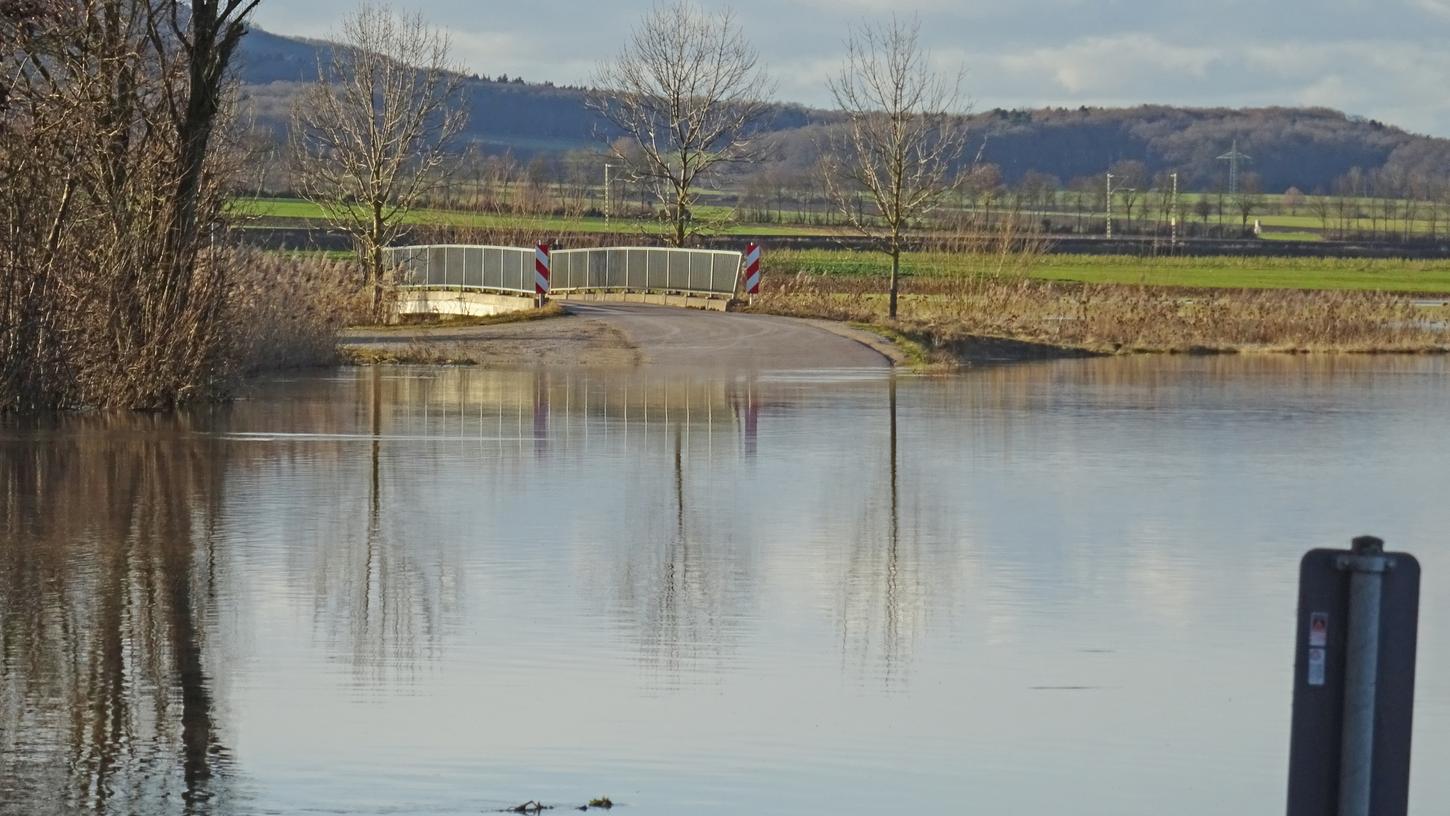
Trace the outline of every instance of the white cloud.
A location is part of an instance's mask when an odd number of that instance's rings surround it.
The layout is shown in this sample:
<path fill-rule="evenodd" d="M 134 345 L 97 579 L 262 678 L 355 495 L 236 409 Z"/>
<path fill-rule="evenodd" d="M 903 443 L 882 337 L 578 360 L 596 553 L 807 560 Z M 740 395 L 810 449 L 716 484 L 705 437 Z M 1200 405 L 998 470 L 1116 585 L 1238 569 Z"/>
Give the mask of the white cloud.
<path fill-rule="evenodd" d="M 825 81 L 839 66 L 848 26 L 895 10 L 920 14 L 923 38 L 943 71 L 963 64 L 968 72 L 968 92 L 983 106 L 1182 104 L 1186 105 L 1324 105 L 1422 131 L 1450 136 L 1450 104 L 1442 90 L 1450 74 L 1450 51 L 1442 47 L 1450 15 L 1450 0 L 1405 0 L 1393 4 L 1366 0 L 1288 0 L 1272 3 L 1226 0 L 1165 4 L 1158 0 L 1016 0 L 1010 4 L 985 0 L 916 0 L 908 7 L 895 0 L 733 0 L 749 33 L 778 82 L 780 99 L 818 105 L 831 104 Z M 430 0 L 425 9 L 434 23 L 448 27 L 456 38 L 457 54 L 475 71 L 567 83 L 586 81 L 599 60 L 614 57 L 630 25 L 654 0 L 623 0 L 608 4 L 578 0 L 534 0 L 528 5 L 488 3 L 489 13 L 480 15 L 477 0 Z M 322 35 L 355 0 L 312 0 L 307 4 L 264 4 L 260 22 L 283 34 Z M 549 19 L 549 29 L 541 35 L 536 20 Z"/>
<path fill-rule="evenodd" d="M 1431 14 L 1443 17 L 1450 18 L 1450 0 L 1411 0 L 1410 5 L 1420 9 Z"/>
<path fill-rule="evenodd" d="M 1135 89 L 1146 89 L 1182 78 L 1203 79 L 1222 54 L 1217 50 L 1164 42 L 1152 34 L 1140 33 L 1103 37 L 1088 37 L 1062 45 L 1042 47 L 1023 52 L 1000 55 L 994 60 L 1001 70 L 1020 79 L 1045 79 L 1055 85 L 1057 90 L 1075 94 L 1119 96 Z"/>

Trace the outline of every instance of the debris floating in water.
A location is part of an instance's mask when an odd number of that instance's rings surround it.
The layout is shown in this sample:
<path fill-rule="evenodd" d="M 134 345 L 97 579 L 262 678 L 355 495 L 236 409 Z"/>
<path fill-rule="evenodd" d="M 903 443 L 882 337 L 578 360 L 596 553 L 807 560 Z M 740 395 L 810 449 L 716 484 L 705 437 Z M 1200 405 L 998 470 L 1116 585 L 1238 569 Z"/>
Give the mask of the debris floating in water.
<path fill-rule="evenodd" d="M 553 810 L 555 806 L 547 806 L 536 800 L 531 800 L 514 807 L 504 809 L 500 811 L 506 813 L 537 814 L 547 810 Z M 590 800 L 588 804 L 578 806 L 575 810 L 586 811 L 592 808 L 601 809 L 612 809 L 615 805 L 607 795 Z"/>

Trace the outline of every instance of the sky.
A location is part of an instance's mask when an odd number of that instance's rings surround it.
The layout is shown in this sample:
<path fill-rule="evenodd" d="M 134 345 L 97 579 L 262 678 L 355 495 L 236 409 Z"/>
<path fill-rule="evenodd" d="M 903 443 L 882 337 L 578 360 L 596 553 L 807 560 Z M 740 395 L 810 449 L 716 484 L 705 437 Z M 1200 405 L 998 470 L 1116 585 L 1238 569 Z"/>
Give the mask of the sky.
<path fill-rule="evenodd" d="M 1423 133 L 1450 137 L 1450 48 L 1450 0 L 1066 0 L 915 0 L 735 0 L 731 5 L 777 84 L 777 100 L 826 107 L 830 101 L 825 80 L 838 69 L 850 26 L 884 18 L 893 12 L 917 15 L 934 61 L 946 70 L 966 69 L 966 91 L 975 109 L 1057 106 L 1127 106 L 1148 103 L 1200 106 L 1327 106 Z M 599 63 L 617 54 L 636 23 L 652 6 L 650 0 L 444 0 L 397 2 L 395 8 L 422 11 L 429 22 L 451 33 L 456 55 L 474 73 L 586 85 Z M 261 27 L 282 35 L 328 37 L 358 0 L 264 0 L 254 18 Z M 702 9 L 718 10 L 725 4 L 700 2 Z"/>

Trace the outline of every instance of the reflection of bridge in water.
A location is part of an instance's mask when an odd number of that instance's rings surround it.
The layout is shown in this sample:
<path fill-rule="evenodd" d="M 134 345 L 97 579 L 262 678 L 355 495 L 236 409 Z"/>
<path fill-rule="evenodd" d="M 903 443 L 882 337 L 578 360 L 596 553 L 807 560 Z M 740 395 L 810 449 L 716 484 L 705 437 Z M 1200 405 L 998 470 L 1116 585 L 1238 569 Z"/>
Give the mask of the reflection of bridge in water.
<path fill-rule="evenodd" d="M 745 576 L 822 538 L 835 542 L 815 569 L 838 596 L 832 603 L 845 659 L 888 686 L 904 682 L 914 640 L 925 622 L 925 585 L 947 580 L 952 570 L 923 572 L 919 540 L 923 505 L 915 490 L 903 494 L 899 465 L 896 379 L 889 375 L 799 373 L 691 379 L 632 371 L 490 371 L 462 368 L 397 379 L 369 371 L 370 387 L 387 391 L 380 403 L 393 408 L 377 427 L 382 439 L 457 442 L 460 451 L 475 447 L 496 507 L 519 513 L 545 495 L 567 500 L 566 541 L 581 533 L 597 547 L 578 552 L 616 593 L 607 611 L 637 635 L 642 651 L 666 688 L 724 671 L 740 642 L 739 618 L 757 602 L 757 587 Z M 849 413 L 870 415 L 847 446 L 856 452 L 850 467 L 817 472 L 808 463 L 780 460 L 779 448 L 795 448 L 828 394 L 845 400 Z M 767 498 L 800 488 L 802 474 L 813 474 L 827 507 L 817 507 L 812 489 L 790 494 L 807 500 L 795 509 Z M 783 531 L 805 533 L 813 542 L 800 541 Z M 401 506 L 415 506 L 422 496 L 402 499 Z"/>
<path fill-rule="evenodd" d="M 652 377 L 623 372 L 616 376 L 558 370 L 492 372 L 482 379 L 466 368 L 424 377 L 376 378 L 372 386 L 388 389 L 387 403 L 395 408 L 379 432 L 390 435 L 513 441 L 542 448 L 554 440 L 586 443 L 595 435 L 606 441 L 614 435 L 649 434 L 655 429 L 673 427 L 723 438 L 737 436 L 753 455 L 762 411 L 770 406 L 767 384 L 756 378 L 690 380 L 677 377 Z"/>

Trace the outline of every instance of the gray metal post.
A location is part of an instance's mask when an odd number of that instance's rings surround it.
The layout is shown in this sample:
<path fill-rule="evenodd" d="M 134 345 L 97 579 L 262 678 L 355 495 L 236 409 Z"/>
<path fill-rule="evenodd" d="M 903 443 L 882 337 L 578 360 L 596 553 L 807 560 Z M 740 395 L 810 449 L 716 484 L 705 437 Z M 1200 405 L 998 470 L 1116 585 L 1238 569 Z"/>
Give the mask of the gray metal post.
<path fill-rule="evenodd" d="M 1178 237 L 1178 190 L 1179 174 L 1175 172 L 1171 174 L 1172 182 L 1172 188 L 1171 211 L 1170 217 L 1171 229 L 1170 248 L 1176 248 Z"/>
<path fill-rule="evenodd" d="M 1113 177 L 1113 173 L 1106 173 L 1106 239 L 1112 239 L 1113 235 L 1112 197 L 1113 195 L 1112 183 Z"/>
<path fill-rule="evenodd" d="M 1353 555 L 1340 559 L 1340 568 L 1351 572 L 1343 722 L 1340 759 L 1339 816 L 1370 816 L 1372 785 L 1375 704 L 1378 675 L 1379 638 L 1383 576 L 1389 562 L 1383 553 L 1383 540 L 1365 535 L 1353 540 Z"/>

